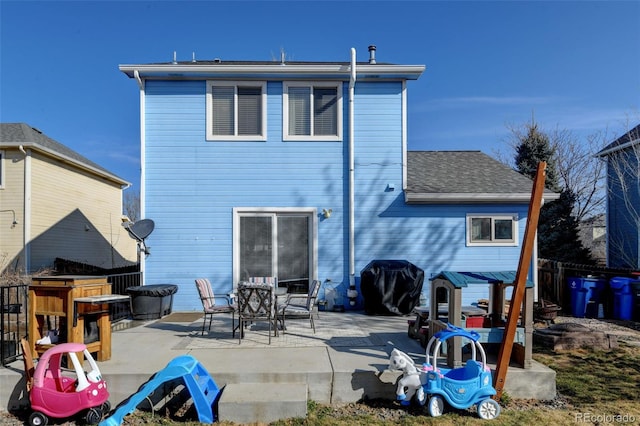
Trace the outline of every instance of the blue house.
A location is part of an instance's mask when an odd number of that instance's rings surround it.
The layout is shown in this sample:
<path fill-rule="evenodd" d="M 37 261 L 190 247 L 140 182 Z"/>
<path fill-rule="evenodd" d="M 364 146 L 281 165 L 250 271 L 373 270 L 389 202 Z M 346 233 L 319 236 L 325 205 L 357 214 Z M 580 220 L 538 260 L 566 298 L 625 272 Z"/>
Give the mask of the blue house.
<path fill-rule="evenodd" d="M 607 161 L 607 266 L 617 268 L 640 268 L 640 126 L 639 124 L 601 150 L 597 155 Z"/>
<path fill-rule="evenodd" d="M 304 293 L 313 278 L 322 281 L 321 300 L 325 291 L 345 297 L 350 286 L 360 292 L 360 272 L 372 259 L 404 259 L 422 268 L 427 278 L 443 270 L 503 271 L 517 268 L 533 182 L 480 152 L 408 152 L 407 94 L 409 86 L 422 75 L 425 65 L 397 65 L 376 61 L 374 46 L 369 47 L 368 61 L 357 62 L 355 48 L 345 62 L 191 60 L 153 64 L 121 65 L 119 70 L 136 81 L 140 91 L 141 119 L 141 217 L 154 220 L 156 228 L 147 241 L 151 253 L 143 262 L 146 284 L 171 283 L 180 286 L 173 303 L 176 311 L 201 309 L 193 279 L 209 277 L 216 292 L 227 293 L 248 276 L 276 276 L 279 282 Z M 422 290 L 428 300 L 428 281 Z M 363 306 L 359 294 L 355 308 Z"/>

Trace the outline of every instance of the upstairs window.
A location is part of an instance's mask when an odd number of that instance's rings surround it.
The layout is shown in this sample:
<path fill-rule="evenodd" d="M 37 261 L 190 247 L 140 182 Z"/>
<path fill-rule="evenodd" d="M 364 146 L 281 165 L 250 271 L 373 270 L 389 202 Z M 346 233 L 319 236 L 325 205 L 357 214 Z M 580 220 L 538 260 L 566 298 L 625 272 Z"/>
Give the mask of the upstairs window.
<path fill-rule="evenodd" d="M 516 246 L 518 243 L 518 216 L 515 214 L 492 214 L 488 215 L 470 214 L 467 217 L 467 246 Z"/>
<path fill-rule="evenodd" d="M 206 120 L 207 132 L 207 140 L 266 140 L 266 94 L 264 82 L 229 82 L 207 81 L 207 115 Z"/>
<path fill-rule="evenodd" d="M 319 83 L 303 82 L 289 82 L 284 84 L 283 105 L 284 118 L 283 123 L 283 140 L 317 140 L 338 141 L 342 140 L 342 83 L 338 82 Z"/>

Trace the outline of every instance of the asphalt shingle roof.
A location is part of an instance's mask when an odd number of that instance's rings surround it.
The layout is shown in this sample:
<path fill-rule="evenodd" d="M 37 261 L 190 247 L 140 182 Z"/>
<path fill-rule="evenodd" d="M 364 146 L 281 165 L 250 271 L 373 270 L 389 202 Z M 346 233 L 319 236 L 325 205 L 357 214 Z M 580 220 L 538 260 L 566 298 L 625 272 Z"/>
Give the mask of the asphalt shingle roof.
<path fill-rule="evenodd" d="M 408 197 L 419 194 L 427 197 L 432 196 L 435 200 L 439 195 L 454 194 L 460 194 L 456 201 L 468 194 L 470 200 L 478 200 L 477 195 L 483 194 L 493 201 L 498 200 L 504 195 L 505 200 L 510 196 L 519 196 L 524 202 L 531 194 L 533 182 L 528 178 L 480 151 L 408 151 L 407 166 L 407 185 L 406 192 Z M 554 193 L 546 191 L 545 198 L 554 198 Z"/>
<path fill-rule="evenodd" d="M 22 144 L 26 146 L 31 146 L 45 150 L 69 159 L 83 166 L 93 169 L 114 179 L 122 181 L 122 183 L 126 183 L 123 179 L 119 178 L 108 170 L 83 156 L 62 144 L 50 138 L 40 131 L 24 123 L 0 123 L 0 144 Z"/>

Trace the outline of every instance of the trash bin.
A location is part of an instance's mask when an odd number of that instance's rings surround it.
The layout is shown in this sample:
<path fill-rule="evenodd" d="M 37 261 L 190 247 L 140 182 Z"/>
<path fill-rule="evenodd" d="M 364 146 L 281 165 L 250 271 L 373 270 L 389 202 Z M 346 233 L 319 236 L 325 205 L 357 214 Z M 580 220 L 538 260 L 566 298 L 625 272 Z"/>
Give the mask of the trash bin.
<path fill-rule="evenodd" d="M 130 295 L 131 303 L 131 310 L 134 319 L 141 320 L 158 319 L 171 313 L 172 309 L 173 295 L 178 291 L 178 286 L 171 284 L 156 284 L 150 285 L 131 287 L 127 287 L 126 292 Z"/>
<path fill-rule="evenodd" d="M 631 291 L 632 295 L 633 315 L 633 320 L 640 322 L 640 279 L 636 279 L 630 283 Z"/>
<path fill-rule="evenodd" d="M 624 277 L 615 277 L 610 279 L 610 286 L 614 293 L 613 296 L 613 315 L 614 319 L 625 320 L 631 320 L 632 316 L 633 300 L 633 296 L 631 292 L 631 284 L 637 281 L 632 278 Z"/>
<path fill-rule="evenodd" d="M 373 260 L 361 272 L 361 291 L 364 301 L 365 312 L 370 315 L 405 315 L 410 314 L 419 302 L 424 279 L 424 270 L 405 260 Z"/>
<path fill-rule="evenodd" d="M 601 295 L 606 287 L 606 280 L 602 278 L 588 277 L 569 277 L 568 282 L 571 298 L 571 307 L 573 316 L 583 318 L 587 312 L 587 307 L 592 307 L 589 310 L 589 316 L 596 317 L 599 311 L 599 305 L 603 303 L 601 299 Z"/>

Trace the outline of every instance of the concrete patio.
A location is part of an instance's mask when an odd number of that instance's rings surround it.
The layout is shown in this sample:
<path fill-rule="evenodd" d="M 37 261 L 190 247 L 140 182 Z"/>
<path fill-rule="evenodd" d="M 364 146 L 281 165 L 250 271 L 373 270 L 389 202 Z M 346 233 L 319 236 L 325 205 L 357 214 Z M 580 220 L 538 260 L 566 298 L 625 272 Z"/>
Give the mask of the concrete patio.
<path fill-rule="evenodd" d="M 198 313 L 175 313 L 159 320 L 122 322 L 115 325 L 112 337 L 112 358 L 98 364 L 109 386 L 110 400 L 114 407 L 136 392 L 152 375 L 161 370 L 176 356 L 190 354 L 203 365 L 220 388 L 224 387 L 219 404 L 219 419 L 245 423 L 257 417 L 260 421 L 271 421 L 277 418 L 305 416 L 307 399 L 324 404 L 340 404 L 358 401 L 364 398 L 395 399 L 395 383 L 400 373 L 387 371 L 390 351 L 397 348 L 408 354 L 418 365 L 424 362 L 425 352 L 418 342 L 407 335 L 407 320 L 413 317 L 383 316 L 370 316 L 360 312 L 321 312 L 315 321 L 317 333 L 313 333 L 307 320 L 287 320 L 287 331 L 271 338 L 268 345 L 268 330 L 264 323 L 252 324 L 240 345 L 237 334 L 232 338 L 231 316 L 215 315 L 211 329 L 201 336 L 202 318 Z M 513 398 L 553 399 L 556 395 L 554 371 L 534 361 L 532 368 L 526 370 L 512 365 L 507 375 L 505 391 Z M 7 410 L 26 403 L 22 362 L 18 361 L 0 370 L 0 409 Z M 260 404 L 274 408 L 267 416 L 249 408 Z M 276 395 L 280 401 L 262 400 L 269 394 Z"/>

